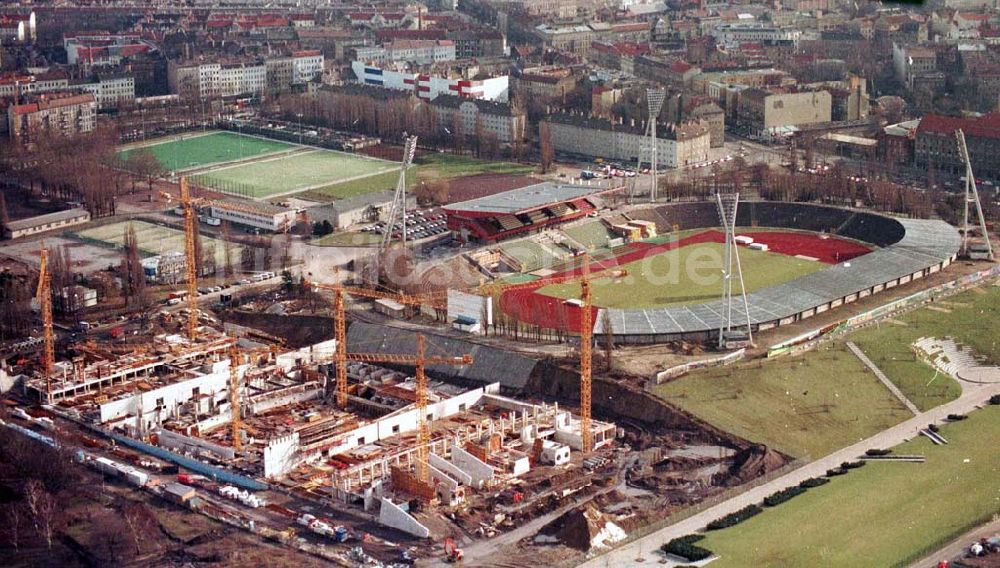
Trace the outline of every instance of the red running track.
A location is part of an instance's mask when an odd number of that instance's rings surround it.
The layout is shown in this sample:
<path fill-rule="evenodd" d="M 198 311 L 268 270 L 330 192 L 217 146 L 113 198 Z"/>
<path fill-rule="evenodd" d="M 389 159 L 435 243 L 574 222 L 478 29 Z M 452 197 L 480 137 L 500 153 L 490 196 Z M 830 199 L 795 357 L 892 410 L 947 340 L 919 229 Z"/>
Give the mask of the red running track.
<path fill-rule="evenodd" d="M 564 300 L 536 293 L 538 289 L 548 284 L 553 279 L 582 275 L 582 268 L 576 267 L 539 280 L 531 287 L 509 291 L 500 296 L 501 311 L 525 323 L 551 329 L 561 329 L 574 333 L 580 333 L 580 306 L 568 304 Z M 799 255 L 809 256 L 827 264 L 833 264 L 867 254 L 871 249 L 858 243 L 834 237 L 822 238 L 816 234 L 780 231 L 749 231 L 745 233 L 757 242 L 768 245 L 770 252 L 792 256 Z M 596 272 L 610 269 L 669 251 L 695 244 L 713 242 L 724 243 L 724 233 L 716 230 L 708 230 L 679 240 L 661 244 L 633 243 L 626 245 L 624 252 L 613 257 L 599 260 L 591 260 L 591 271 Z M 592 320 L 595 324 L 599 307 L 592 307 Z"/>

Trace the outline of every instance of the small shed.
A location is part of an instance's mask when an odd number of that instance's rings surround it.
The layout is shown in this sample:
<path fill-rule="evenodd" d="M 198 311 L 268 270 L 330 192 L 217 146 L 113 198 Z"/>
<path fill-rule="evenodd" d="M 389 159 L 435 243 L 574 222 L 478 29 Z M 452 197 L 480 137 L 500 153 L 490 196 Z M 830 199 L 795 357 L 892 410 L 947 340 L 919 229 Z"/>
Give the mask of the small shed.
<path fill-rule="evenodd" d="M 164 496 L 171 501 L 183 505 L 187 504 L 192 499 L 196 496 L 196 490 L 192 487 L 174 482 L 170 482 L 164 488 Z"/>

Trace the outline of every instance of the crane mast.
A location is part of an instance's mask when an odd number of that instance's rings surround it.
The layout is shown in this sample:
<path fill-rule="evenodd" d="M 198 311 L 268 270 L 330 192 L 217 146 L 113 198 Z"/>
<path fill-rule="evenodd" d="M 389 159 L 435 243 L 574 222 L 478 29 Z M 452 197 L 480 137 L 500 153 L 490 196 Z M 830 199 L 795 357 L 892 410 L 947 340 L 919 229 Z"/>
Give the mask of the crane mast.
<path fill-rule="evenodd" d="M 416 409 L 418 413 L 418 432 L 416 474 L 420 480 L 426 482 L 429 478 L 429 470 L 427 464 L 430 448 L 430 429 L 427 419 L 427 397 L 428 388 L 426 374 L 426 365 L 454 365 L 459 366 L 471 364 L 473 360 L 472 355 L 452 356 L 427 356 L 424 335 L 417 335 L 417 355 L 369 353 L 346 353 L 346 360 L 373 363 L 384 363 L 414 365 L 416 369 L 415 373 Z"/>
<path fill-rule="evenodd" d="M 239 349 L 234 341 L 230 348 L 230 372 L 229 393 L 231 408 L 231 430 L 233 449 L 238 453 L 242 452 L 242 438 L 241 434 L 242 424 L 242 420 L 240 402 L 240 395 L 241 391 L 239 373 L 239 365 L 242 359 Z"/>
<path fill-rule="evenodd" d="M 187 275 L 187 301 L 189 312 L 187 324 L 187 335 L 189 340 L 194 341 L 197 337 L 198 318 L 197 287 L 197 260 L 195 248 L 196 232 L 196 219 L 193 202 L 186 177 L 180 177 L 180 184 L 181 199 L 184 212 L 185 240 L 186 271 Z"/>
<path fill-rule="evenodd" d="M 47 394 L 51 396 L 51 380 L 55 359 L 51 288 L 51 275 L 48 264 L 48 249 L 43 246 L 40 251 L 40 265 L 39 282 L 36 294 L 43 322 L 44 340 L 43 358 L 42 363 L 46 381 Z"/>
<path fill-rule="evenodd" d="M 581 432 L 583 449 L 585 453 L 592 451 L 591 413 L 592 351 L 592 342 L 593 326 L 591 309 L 592 305 L 592 296 L 590 278 L 590 262 L 589 255 L 585 253 L 581 283 L 581 297 L 582 303 L 581 312 L 580 347 L 580 392 Z"/>
<path fill-rule="evenodd" d="M 416 473 L 419 480 L 426 482 L 429 477 L 428 465 L 430 437 L 430 429 L 427 419 L 427 382 L 425 370 L 426 357 L 425 352 L 425 341 L 423 335 L 417 335 L 417 354 L 415 375 L 416 389 L 416 405 L 418 416 L 418 436 Z"/>

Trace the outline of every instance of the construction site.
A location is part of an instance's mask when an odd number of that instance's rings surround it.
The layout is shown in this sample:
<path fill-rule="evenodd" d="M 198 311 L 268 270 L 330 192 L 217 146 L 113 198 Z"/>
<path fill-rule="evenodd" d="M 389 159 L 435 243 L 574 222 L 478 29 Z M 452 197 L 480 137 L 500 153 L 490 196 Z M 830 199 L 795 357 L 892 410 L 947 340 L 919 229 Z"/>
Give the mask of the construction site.
<path fill-rule="evenodd" d="M 496 545 L 540 547 L 555 560 L 623 540 L 626 529 L 650 522 L 666 508 L 694 502 L 733 483 L 784 463 L 784 459 L 677 413 L 619 424 L 611 412 L 604 420 L 593 417 L 592 337 L 581 338 L 574 362 L 558 371 L 579 395 L 550 397 L 535 388 L 541 369 L 518 355 L 421 331 L 404 332 L 351 320 L 367 310 L 429 312 L 484 297 L 453 291 L 413 296 L 369 287 L 301 282 L 326 308 L 309 310 L 309 341 L 286 341 L 268 331 L 222 324 L 200 303 L 195 258 L 196 206 L 184 178 L 180 179 L 180 200 L 185 222 L 186 278 L 176 297 L 184 298 L 127 342 L 84 340 L 59 343 L 53 322 L 48 250 L 42 247 L 37 298 L 44 328 L 40 365 L 24 360 L 3 370 L 14 408 L 8 428 L 50 446 L 75 450 L 78 461 L 166 499 L 178 499 L 196 511 L 310 553 L 351 564 L 408 562 L 422 558 L 461 560 L 464 548 L 481 540 Z M 580 318 L 580 330 L 594 328 L 585 263 Z M 303 300 L 281 300 L 291 321 L 306 312 Z M 519 288 L 517 284 L 479 285 L 479 295 Z M 512 530 L 532 523 L 544 525 L 524 536 Z"/>

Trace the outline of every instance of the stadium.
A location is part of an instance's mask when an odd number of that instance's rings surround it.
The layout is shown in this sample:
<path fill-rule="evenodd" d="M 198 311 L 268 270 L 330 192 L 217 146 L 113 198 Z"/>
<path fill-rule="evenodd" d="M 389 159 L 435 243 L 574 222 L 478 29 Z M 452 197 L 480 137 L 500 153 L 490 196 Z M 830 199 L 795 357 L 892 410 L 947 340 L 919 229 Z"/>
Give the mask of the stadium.
<path fill-rule="evenodd" d="M 497 252 L 502 264 L 523 268 L 516 280 L 526 282 L 500 295 L 500 311 L 538 329 L 555 329 L 572 333 L 579 331 L 579 276 L 582 264 L 576 254 L 568 254 L 564 263 L 538 261 L 558 245 L 571 250 L 585 245 L 591 252 L 591 271 L 598 276 L 592 281 L 595 332 L 602 334 L 607 323 L 618 344 L 647 344 L 677 340 L 706 341 L 716 337 L 723 322 L 721 250 L 724 239 L 715 202 L 687 202 L 640 208 L 563 228 L 546 242 L 540 237 L 500 245 Z M 815 204 L 748 201 L 739 204 L 736 233 L 757 246 L 739 246 L 749 308 L 749 325 L 756 332 L 790 324 L 937 272 L 954 262 L 962 240 L 957 230 L 943 221 L 895 218 L 875 213 Z M 732 325 L 746 327 L 748 319 L 741 300 L 734 301 Z M 643 237 L 623 244 L 618 235 L 629 227 Z"/>

